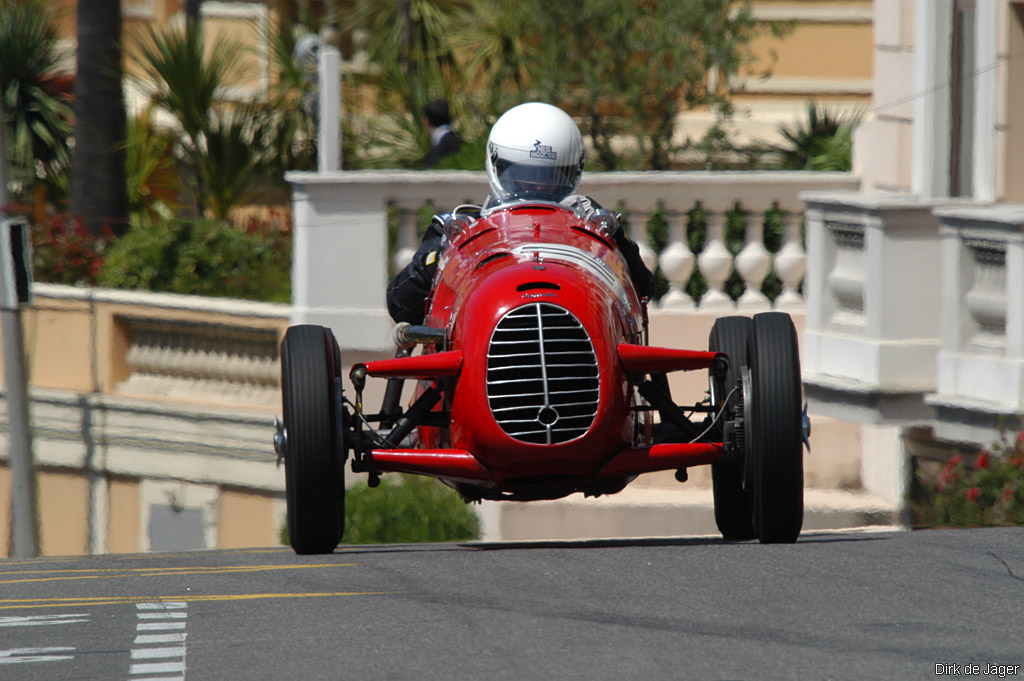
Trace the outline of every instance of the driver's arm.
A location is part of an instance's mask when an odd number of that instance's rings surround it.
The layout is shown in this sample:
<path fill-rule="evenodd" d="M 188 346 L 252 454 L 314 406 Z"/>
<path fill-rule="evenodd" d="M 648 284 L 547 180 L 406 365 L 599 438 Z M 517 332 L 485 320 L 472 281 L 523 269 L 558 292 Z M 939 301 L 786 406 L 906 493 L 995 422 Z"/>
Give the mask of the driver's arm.
<path fill-rule="evenodd" d="M 652 300 L 655 292 L 655 280 L 653 275 L 641 258 L 638 245 L 625 234 L 625 230 L 620 228 L 616 232 L 614 238 L 616 245 L 622 254 L 627 264 L 632 281 L 639 297 Z"/>
<path fill-rule="evenodd" d="M 425 318 L 426 302 L 431 290 L 445 240 L 439 219 L 436 215 L 427 230 L 420 245 L 409 264 L 398 273 L 388 285 L 386 293 L 387 308 L 390 315 L 396 322 L 407 322 L 411 324 L 422 324 Z"/>
<path fill-rule="evenodd" d="M 630 239 L 621 226 L 614 234 L 614 240 L 618 249 L 626 261 L 632 281 L 639 297 L 652 300 L 655 292 L 655 282 L 654 277 L 641 258 L 638 245 Z M 588 220 L 594 212 L 602 208 L 600 204 L 592 198 L 585 195 L 577 194 L 564 198 L 561 203 L 566 206 L 581 212 Z"/>

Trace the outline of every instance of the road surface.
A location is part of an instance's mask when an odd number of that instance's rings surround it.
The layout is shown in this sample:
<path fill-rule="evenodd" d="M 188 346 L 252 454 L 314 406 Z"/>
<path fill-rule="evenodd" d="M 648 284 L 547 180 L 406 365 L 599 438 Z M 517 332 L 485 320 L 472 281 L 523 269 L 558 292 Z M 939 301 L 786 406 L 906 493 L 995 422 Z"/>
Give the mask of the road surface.
<path fill-rule="evenodd" d="M 414 679 L 892 679 L 993 678 L 1024 678 L 1024 552 L 1024 528 L 908 532 L 808 533 L 795 545 L 765 546 L 703 538 L 485 544 L 481 543 L 344 547 L 329 556 L 301 557 L 284 548 L 0 561 L 0 679 L 7 681 L 101 680 Z"/>

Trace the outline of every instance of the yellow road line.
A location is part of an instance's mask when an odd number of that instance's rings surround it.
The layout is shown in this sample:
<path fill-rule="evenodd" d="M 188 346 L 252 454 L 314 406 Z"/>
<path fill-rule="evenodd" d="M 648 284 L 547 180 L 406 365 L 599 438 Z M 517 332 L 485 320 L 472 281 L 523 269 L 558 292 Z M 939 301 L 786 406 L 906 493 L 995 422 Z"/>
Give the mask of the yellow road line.
<path fill-rule="evenodd" d="M 317 598 L 360 596 L 392 595 L 399 592 L 321 592 L 317 593 L 277 593 L 255 594 L 226 594 L 163 596 L 139 596 L 131 597 L 111 596 L 50 598 L 40 599 L 0 599 L 0 610 L 117 605 L 132 604 L 142 602 L 167 601 L 195 603 L 274 599 Z"/>
<path fill-rule="evenodd" d="M 230 566 L 127 568 L 91 569 L 66 569 L 0 572 L 0 575 L 26 575 L 37 574 L 54 576 L 0 580 L 0 585 L 39 582 L 130 578 L 135 577 L 147 577 L 245 573 L 282 570 L 309 569 L 358 566 L 358 563 L 331 563 L 327 564 Z"/>

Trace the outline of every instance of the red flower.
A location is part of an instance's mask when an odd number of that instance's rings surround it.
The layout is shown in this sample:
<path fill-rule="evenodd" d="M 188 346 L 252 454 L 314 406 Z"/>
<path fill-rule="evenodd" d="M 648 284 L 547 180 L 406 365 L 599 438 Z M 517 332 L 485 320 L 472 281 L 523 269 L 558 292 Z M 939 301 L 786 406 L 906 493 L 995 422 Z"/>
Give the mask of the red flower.
<path fill-rule="evenodd" d="M 1018 435 L 1015 441 L 1019 444 L 1024 444 L 1024 429 L 1022 429 Z"/>
<path fill-rule="evenodd" d="M 980 493 L 980 487 L 975 486 L 968 489 L 966 493 L 967 498 L 973 503 L 977 503 Z"/>
<path fill-rule="evenodd" d="M 961 455 L 957 454 L 950 458 L 945 465 L 942 471 L 944 474 L 948 474 L 952 472 L 954 468 L 962 463 L 963 459 Z"/>
<path fill-rule="evenodd" d="M 988 451 L 984 449 L 978 456 L 976 463 L 976 469 L 984 469 L 988 468 L 990 460 L 990 455 Z"/>
<path fill-rule="evenodd" d="M 1012 499 L 1015 495 L 1015 490 L 1011 487 L 1005 487 L 1002 493 L 1002 497 L 1004 500 L 1008 500 Z"/>

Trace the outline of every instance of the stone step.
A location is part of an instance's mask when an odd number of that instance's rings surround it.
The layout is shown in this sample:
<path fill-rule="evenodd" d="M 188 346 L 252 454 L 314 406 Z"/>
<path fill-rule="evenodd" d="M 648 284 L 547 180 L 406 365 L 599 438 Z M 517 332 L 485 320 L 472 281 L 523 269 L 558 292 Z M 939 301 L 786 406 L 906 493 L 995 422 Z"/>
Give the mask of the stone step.
<path fill-rule="evenodd" d="M 708 488 L 673 489 L 642 487 L 634 490 L 628 488 L 617 494 L 595 498 L 586 498 L 578 494 L 559 500 L 522 503 L 514 502 L 485 502 L 480 508 L 485 540 L 526 540 L 640 537 L 719 534 L 714 519 L 712 491 Z M 899 510 L 867 492 L 836 489 L 806 488 L 803 530 L 847 529 L 880 526 L 897 527 L 900 523 Z"/>

